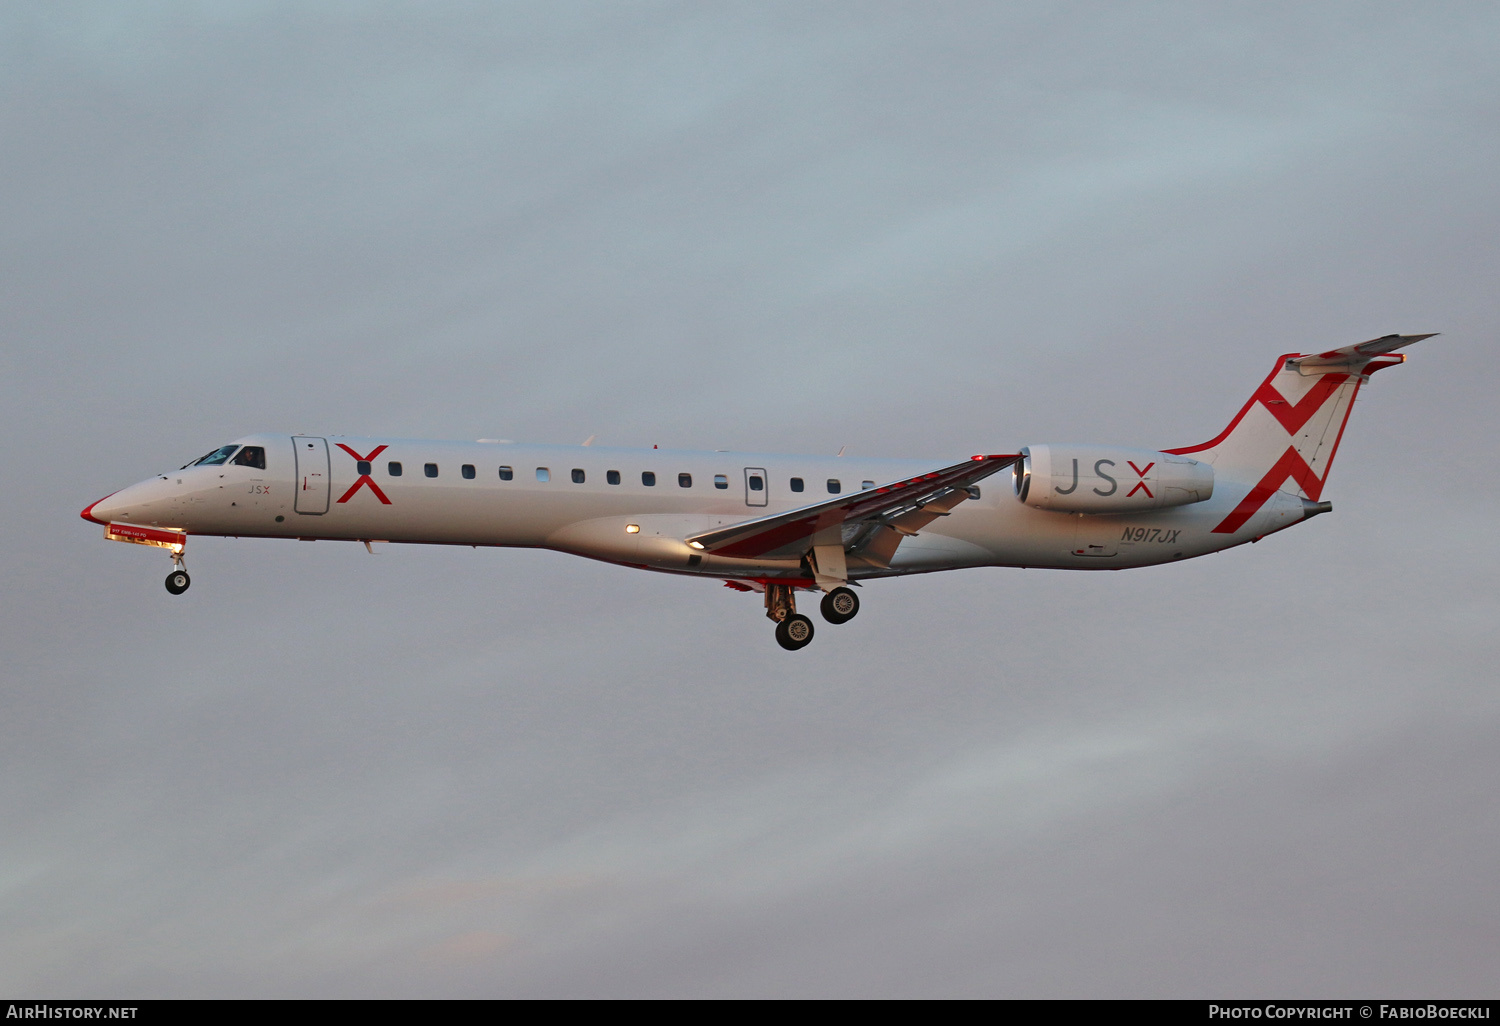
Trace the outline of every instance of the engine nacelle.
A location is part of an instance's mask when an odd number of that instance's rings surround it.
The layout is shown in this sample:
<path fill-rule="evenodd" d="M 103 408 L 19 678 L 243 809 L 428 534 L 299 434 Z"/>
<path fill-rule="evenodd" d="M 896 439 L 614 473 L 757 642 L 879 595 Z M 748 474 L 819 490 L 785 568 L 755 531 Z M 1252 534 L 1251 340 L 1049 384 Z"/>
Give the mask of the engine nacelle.
<path fill-rule="evenodd" d="M 1214 479 L 1212 466 L 1183 456 L 1143 450 L 1100 446 L 1040 445 L 1020 449 L 1022 457 L 1013 470 L 1016 495 L 1023 503 L 1036 508 L 1055 511 L 1100 514 L 1130 513 L 1183 505 L 1206 500 L 1212 496 Z"/>

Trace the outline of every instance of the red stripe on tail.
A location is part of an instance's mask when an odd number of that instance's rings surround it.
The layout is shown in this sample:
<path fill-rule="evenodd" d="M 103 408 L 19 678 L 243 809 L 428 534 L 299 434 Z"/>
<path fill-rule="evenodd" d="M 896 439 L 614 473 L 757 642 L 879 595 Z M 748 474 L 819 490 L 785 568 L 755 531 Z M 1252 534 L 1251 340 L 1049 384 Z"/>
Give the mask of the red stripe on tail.
<path fill-rule="evenodd" d="M 1240 529 L 1270 498 L 1288 478 L 1293 478 L 1310 499 L 1317 500 L 1321 492 L 1323 482 L 1294 448 L 1289 447 L 1282 456 L 1228 516 L 1211 533 L 1233 533 Z"/>

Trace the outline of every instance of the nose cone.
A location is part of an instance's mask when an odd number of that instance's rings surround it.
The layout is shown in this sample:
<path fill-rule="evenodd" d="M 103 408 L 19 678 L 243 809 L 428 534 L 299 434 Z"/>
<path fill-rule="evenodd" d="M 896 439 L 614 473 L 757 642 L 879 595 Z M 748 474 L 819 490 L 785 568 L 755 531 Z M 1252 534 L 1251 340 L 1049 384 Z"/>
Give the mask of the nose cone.
<path fill-rule="evenodd" d="M 80 515 L 85 519 L 99 524 L 120 523 L 136 523 L 163 512 L 161 501 L 167 497 L 164 492 L 165 484 L 161 479 L 152 479 L 131 486 L 97 501 L 82 511 Z"/>
<path fill-rule="evenodd" d="M 98 500 L 82 510 L 80 514 L 81 518 L 94 523 L 107 526 L 109 521 L 105 519 L 101 519 L 95 515 L 95 510 L 102 505 L 106 505 L 113 495 Z"/>

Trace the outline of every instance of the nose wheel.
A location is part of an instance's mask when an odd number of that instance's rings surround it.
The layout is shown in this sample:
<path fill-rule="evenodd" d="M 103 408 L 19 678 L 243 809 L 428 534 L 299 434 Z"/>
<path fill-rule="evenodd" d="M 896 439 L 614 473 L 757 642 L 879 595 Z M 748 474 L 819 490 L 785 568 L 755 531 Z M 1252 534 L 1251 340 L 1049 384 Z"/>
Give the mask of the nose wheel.
<path fill-rule="evenodd" d="M 191 582 L 190 576 L 186 571 L 182 553 L 179 549 L 175 549 L 171 552 L 174 569 L 166 578 L 165 583 L 166 590 L 173 595 L 181 595 L 187 591 Z"/>

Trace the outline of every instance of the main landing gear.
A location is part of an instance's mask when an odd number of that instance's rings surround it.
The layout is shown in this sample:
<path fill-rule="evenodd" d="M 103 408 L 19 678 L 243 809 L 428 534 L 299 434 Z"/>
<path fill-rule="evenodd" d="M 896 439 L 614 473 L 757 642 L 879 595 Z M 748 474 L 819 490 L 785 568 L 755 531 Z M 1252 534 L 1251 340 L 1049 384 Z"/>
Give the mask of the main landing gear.
<path fill-rule="evenodd" d="M 814 632 L 812 621 L 806 616 L 801 614 L 790 614 L 786 619 L 777 624 L 775 635 L 778 642 L 783 648 L 794 651 L 806 646 L 812 639 Z"/>
<path fill-rule="evenodd" d="M 768 617 L 776 623 L 775 638 L 784 649 L 795 651 L 804 647 L 812 640 L 814 632 L 812 621 L 807 617 L 796 612 L 794 590 L 790 585 L 769 583 L 765 587 L 765 603 Z"/>
<path fill-rule="evenodd" d="M 853 591 L 846 587 L 839 587 L 824 595 L 820 608 L 823 618 L 830 623 L 836 625 L 845 623 L 851 620 L 857 615 L 859 608 L 859 599 Z"/>
<path fill-rule="evenodd" d="M 796 612 L 794 589 L 791 585 L 767 583 L 765 587 L 765 600 L 767 616 L 777 624 L 775 631 L 776 640 L 783 648 L 793 651 L 801 649 L 811 642 L 814 635 L 814 627 L 810 618 Z M 821 612 L 825 620 L 832 624 L 841 624 L 853 619 L 859 608 L 859 599 L 853 591 L 846 587 L 838 587 L 824 596 L 821 603 Z"/>

